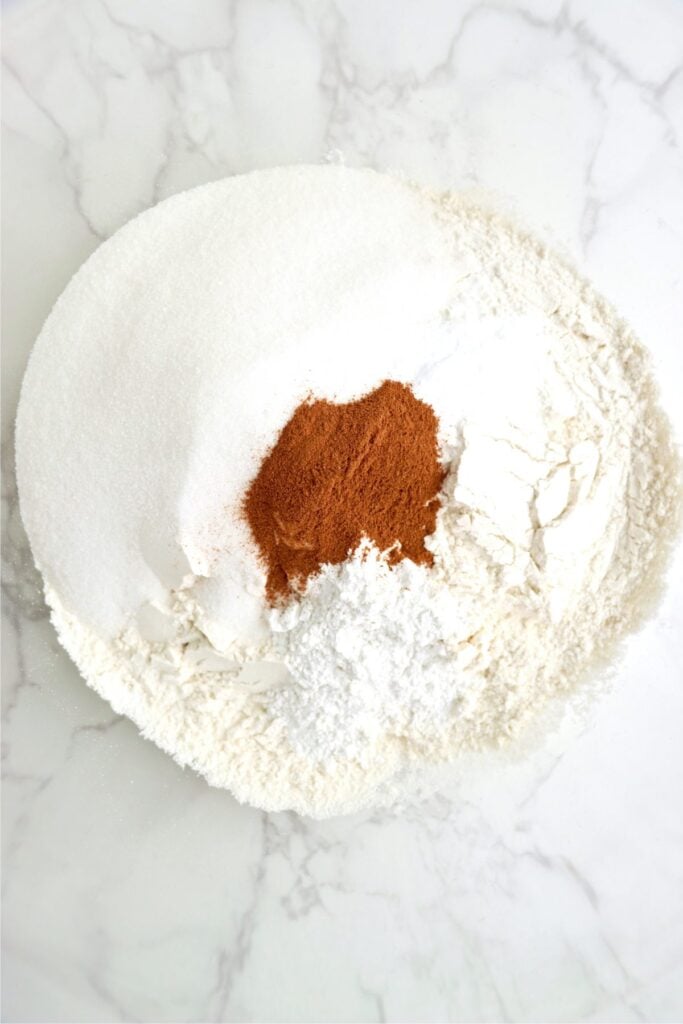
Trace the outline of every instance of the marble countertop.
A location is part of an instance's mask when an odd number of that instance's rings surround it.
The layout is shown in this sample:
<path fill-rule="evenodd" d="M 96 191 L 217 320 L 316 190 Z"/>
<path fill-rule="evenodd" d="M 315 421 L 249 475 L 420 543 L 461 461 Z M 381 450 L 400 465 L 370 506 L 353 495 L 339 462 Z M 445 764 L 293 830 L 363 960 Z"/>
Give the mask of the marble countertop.
<path fill-rule="evenodd" d="M 47 618 L 18 515 L 12 472 L 12 420 L 27 354 L 44 318 L 70 276 L 97 244 L 138 211 L 180 189 L 259 166 L 330 159 L 397 170 L 434 185 L 493 189 L 506 206 L 569 253 L 628 317 L 652 351 L 665 402 L 683 437 L 683 4 L 678 0 L 109 0 L 13 0 L 4 5 L 4 317 L 3 904 L 3 1019 L 9 1021 L 678 1021 L 683 1015 L 683 556 L 673 566 L 670 589 L 655 619 L 629 643 L 613 693 L 598 706 L 585 732 L 553 761 L 525 766 L 481 793 L 446 792 L 419 806 L 319 823 L 248 809 L 174 764 L 88 690 L 58 645 Z"/>

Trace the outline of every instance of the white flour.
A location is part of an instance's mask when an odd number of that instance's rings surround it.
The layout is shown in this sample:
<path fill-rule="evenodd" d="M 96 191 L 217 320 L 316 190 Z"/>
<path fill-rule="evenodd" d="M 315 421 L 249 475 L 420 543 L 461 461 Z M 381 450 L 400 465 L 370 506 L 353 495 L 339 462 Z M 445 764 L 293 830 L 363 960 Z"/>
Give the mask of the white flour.
<path fill-rule="evenodd" d="M 576 331 L 510 315 L 467 325 L 471 345 L 454 349 L 455 375 L 441 361 L 432 372 L 421 373 L 416 392 L 440 410 L 452 402 L 463 419 L 441 438 L 452 466 L 435 535 L 426 542 L 436 556 L 432 571 L 406 563 L 390 571 L 376 558 L 357 557 L 341 567 L 328 567 L 308 585 L 304 600 L 270 616 L 271 627 L 283 633 L 275 648 L 296 681 L 279 691 L 270 707 L 285 719 L 292 742 L 301 752 L 326 760 L 333 756 L 366 760 L 374 739 L 392 732 L 432 749 L 440 732 L 444 744 L 494 742 L 512 731 L 549 696 L 567 687 L 607 640 L 615 614 L 622 626 L 630 606 L 624 600 L 638 584 L 639 574 L 655 552 L 657 532 L 647 528 L 658 499 L 628 479 L 638 464 L 650 485 L 650 460 L 628 450 L 645 446 L 647 431 L 619 361 L 598 352 L 581 333 L 590 325 L 597 338 L 602 334 L 577 296 L 573 310 Z"/>
<path fill-rule="evenodd" d="M 99 250 L 69 288 L 43 332 L 27 374 L 18 421 L 18 461 L 22 508 L 60 638 L 90 684 L 164 749 L 245 800 L 322 816 L 369 804 L 409 767 L 499 743 L 610 657 L 619 639 L 642 618 L 655 594 L 679 509 L 677 466 L 666 423 L 659 412 L 644 352 L 614 312 L 562 261 L 497 217 L 458 198 L 432 198 L 381 176 L 338 168 L 300 168 L 252 175 L 190 192 L 144 215 Z M 263 570 L 235 507 L 265 452 L 305 392 L 349 401 L 388 377 L 407 381 L 438 413 L 442 452 L 450 470 L 432 547 L 433 570 L 404 561 L 391 571 L 368 545 L 340 567 L 324 567 L 298 603 L 270 612 L 263 601 Z M 302 279 L 309 291 L 291 297 L 292 283 Z M 187 245 L 189 235 L 207 240 L 196 251 Z M 53 524 L 71 516 L 63 534 Z"/>

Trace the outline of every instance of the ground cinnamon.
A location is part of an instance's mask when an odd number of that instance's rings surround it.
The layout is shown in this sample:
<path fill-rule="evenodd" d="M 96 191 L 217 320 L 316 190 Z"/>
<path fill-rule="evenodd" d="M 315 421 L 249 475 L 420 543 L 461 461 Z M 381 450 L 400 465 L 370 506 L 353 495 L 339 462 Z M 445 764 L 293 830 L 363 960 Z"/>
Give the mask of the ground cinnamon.
<path fill-rule="evenodd" d="M 301 586 L 324 563 L 340 564 L 366 535 L 382 552 L 394 546 L 389 558 L 394 562 L 407 557 L 418 563 L 432 564 L 432 558 L 423 541 L 434 530 L 444 472 L 438 458 L 437 437 L 438 421 L 431 407 L 416 398 L 408 385 L 386 380 L 375 390 L 357 401 L 339 405 L 326 400 L 307 401 L 298 406 L 263 462 L 245 497 L 244 512 L 267 568 L 267 596 L 271 604 Z"/>

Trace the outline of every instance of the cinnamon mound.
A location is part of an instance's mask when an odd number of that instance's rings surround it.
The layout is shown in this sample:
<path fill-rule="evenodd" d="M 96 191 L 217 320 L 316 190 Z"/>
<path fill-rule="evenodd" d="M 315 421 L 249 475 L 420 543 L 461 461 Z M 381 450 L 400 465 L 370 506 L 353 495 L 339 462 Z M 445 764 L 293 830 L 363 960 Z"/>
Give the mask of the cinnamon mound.
<path fill-rule="evenodd" d="M 438 420 L 432 408 L 415 397 L 409 385 L 387 380 L 372 392 L 358 400 L 340 405 L 323 399 L 300 403 L 264 460 L 247 493 L 243 510 L 267 568 L 267 597 L 271 604 L 299 588 L 326 563 L 341 564 L 366 536 L 383 552 L 391 548 L 390 559 L 394 563 L 404 558 L 431 566 L 432 558 L 423 541 L 434 531 L 441 487 L 446 473 L 439 462 L 437 442 Z"/>

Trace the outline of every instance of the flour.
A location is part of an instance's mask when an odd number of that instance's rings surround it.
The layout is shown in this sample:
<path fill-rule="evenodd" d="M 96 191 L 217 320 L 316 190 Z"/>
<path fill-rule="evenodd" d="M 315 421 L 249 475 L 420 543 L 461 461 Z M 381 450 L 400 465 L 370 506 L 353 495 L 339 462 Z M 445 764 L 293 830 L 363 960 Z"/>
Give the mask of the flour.
<path fill-rule="evenodd" d="M 679 512 L 678 467 L 666 422 L 659 411 L 646 356 L 626 326 L 570 267 L 506 222 L 458 197 L 433 197 L 381 176 L 339 168 L 296 168 L 255 174 L 204 187 L 156 207 L 103 246 L 66 291 L 35 349 L 23 391 L 18 424 L 18 464 L 22 510 L 60 638 L 90 684 L 164 749 L 245 801 L 321 815 L 353 810 L 391 791 L 407 770 L 501 744 L 602 665 L 652 604 Z M 345 402 L 366 393 L 386 378 L 404 380 L 436 411 L 447 478 L 435 532 L 427 542 L 435 557 L 431 570 L 405 560 L 392 569 L 370 544 L 310 579 L 302 598 L 274 612 L 264 604 L 264 570 L 239 514 L 239 498 L 283 424 L 307 392 Z"/>
<path fill-rule="evenodd" d="M 629 446 L 644 428 L 618 362 L 597 365 L 585 339 L 557 325 L 555 331 L 528 316 L 469 325 L 477 347 L 455 355 L 459 379 L 476 399 L 452 392 L 453 381 L 440 363 L 435 381 L 423 373 L 417 392 L 440 408 L 444 379 L 465 416 L 457 431 L 442 438 L 451 468 L 436 531 L 426 543 L 436 557 L 432 571 L 410 564 L 390 571 L 375 553 L 360 552 L 342 567 L 328 567 L 309 585 L 302 601 L 271 617 L 271 628 L 283 631 L 278 653 L 294 680 L 278 694 L 271 707 L 284 718 L 295 747 L 324 761 L 335 755 L 362 759 L 372 739 L 394 731 L 433 751 L 437 736 L 447 733 L 446 743 L 473 746 L 512 734 L 549 697 L 575 682 L 575 668 L 594 659 L 609 634 L 609 618 L 626 614 L 623 599 L 653 551 L 653 535 L 646 530 L 648 498 L 631 484 L 632 503 L 625 502 L 634 461 Z M 626 564 L 615 556 L 626 537 L 629 552 Z M 585 319 L 589 311 L 578 302 L 573 315 Z M 516 382 L 514 396 L 507 395 L 510 379 Z"/>

